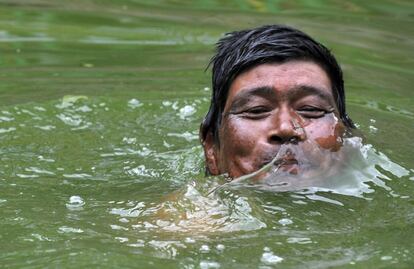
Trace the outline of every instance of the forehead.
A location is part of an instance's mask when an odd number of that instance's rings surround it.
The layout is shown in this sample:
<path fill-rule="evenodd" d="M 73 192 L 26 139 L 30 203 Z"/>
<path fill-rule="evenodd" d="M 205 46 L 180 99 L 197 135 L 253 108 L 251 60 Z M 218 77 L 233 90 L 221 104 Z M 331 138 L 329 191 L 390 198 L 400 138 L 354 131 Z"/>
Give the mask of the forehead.
<path fill-rule="evenodd" d="M 270 87 L 278 93 L 282 94 L 304 86 L 306 86 L 319 89 L 329 95 L 332 95 L 331 82 L 326 72 L 317 64 L 311 61 L 296 60 L 283 63 L 267 63 L 256 66 L 238 75 L 232 83 L 229 90 L 227 101 L 231 101 L 237 94 L 243 91 L 255 88 L 264 87 Z"/>

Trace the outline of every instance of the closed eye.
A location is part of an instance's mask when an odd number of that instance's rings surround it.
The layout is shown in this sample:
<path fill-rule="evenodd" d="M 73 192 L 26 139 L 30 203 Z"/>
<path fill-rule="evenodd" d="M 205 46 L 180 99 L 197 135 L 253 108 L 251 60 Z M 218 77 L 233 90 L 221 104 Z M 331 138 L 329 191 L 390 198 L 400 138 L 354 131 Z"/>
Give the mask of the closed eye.
<path fill-rule="evenodd" d="M 252 119 L 258 119 L 266 117 L 271 111 L 272 110 L 267 107 L 263 106 L 258 106 L 250 108 L 249 108 L 240 112 L 239 114 L 244 117 Z"/>
<path fill-rule="evenodd" d="M 322 108 L 315 107 L 311 106 L 305 106 L 300 108 L 296 111 L 302 116 L 308 118 L 319 118 L 323 116 L 327 113 L 329 113 L 332 111 L 328 111 Z"/>

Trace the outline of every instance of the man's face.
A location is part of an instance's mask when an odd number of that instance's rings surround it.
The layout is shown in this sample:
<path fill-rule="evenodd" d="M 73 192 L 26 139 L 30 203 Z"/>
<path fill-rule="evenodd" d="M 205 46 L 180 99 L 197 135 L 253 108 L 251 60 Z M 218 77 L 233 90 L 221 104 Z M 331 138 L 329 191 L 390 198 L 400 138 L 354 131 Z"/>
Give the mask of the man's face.
<path fill-rule="evenodd" d="M 329 155 L 322 152 L 336 152 L 341 147 L 344 130 L 344 125 L 338 119 L 338 111 L 333 96 L 331 82 L 326 72 L 315 62 L 298 60 L 281 63 L 262 64 L 247 70 L 236 77 L 230 87 L 219 130 L 219 145 L 213 141 L 211 133 L 207 138 L 204 144 L 207 166 L 211 173 L 215 175 L 226 173 L 233 178 L 248 174 L 258 170 L 273 159 L 287 145 L 292 147 L 293 151 L 288 150 L 281 158 L 283 161 L 281 165 L 282 170 L 291 174 L 299 174 L 318 167 L 330 161 L 323 158 Z M 316 147 L 319 153 L 314 153 Z"/>

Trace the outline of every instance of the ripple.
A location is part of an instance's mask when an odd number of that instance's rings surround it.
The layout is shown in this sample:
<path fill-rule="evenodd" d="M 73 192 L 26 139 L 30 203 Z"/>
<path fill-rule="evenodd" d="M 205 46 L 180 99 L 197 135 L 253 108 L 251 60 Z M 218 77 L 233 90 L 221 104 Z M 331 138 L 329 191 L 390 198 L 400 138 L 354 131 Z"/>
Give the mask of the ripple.
<path fill-rule="evenodd" d="M 63 177 L 77 179 L 84 179 L 91 178 L 92 176 L 92 175 L 84 173 L 75 173 L 73 174 L 63 174 Z"/>
<path fill-rule="evenodd" d="M 7 133 L 15 131 L 17 129 L 15 127 L 12 127 L 8 128 L 0 128 L 0 134 L 3 133 Z"/>
<path fill-rule="evenodd" d="M 287 243 L 294 244 L 308 244 L 313 243 L 311 239 L 307 237 L 290 237 L 287 239 Z"/>
<path fill-rule="evenodd" d="M 0 122 L 9 122 L 14 120 L 16 118 L 4 116 L 0 116 Z"/>
<path fill-rule="evenodd" d="M 174 137 L 184 138 L 186 141 L 190 142 L 196 140 L 198 140 L 198 134 L 194 133 L 186 132 L 182 133 L 168 133 L 167 136 Z"/>
<path fill-rule="evenodd" d="M 66 226 L 61 226 L 63 227 L 59 227 L 58 232 L 63 233 L 81 233 L 85 232 L 83 230 L 79 228 L 75 228 Z"/>

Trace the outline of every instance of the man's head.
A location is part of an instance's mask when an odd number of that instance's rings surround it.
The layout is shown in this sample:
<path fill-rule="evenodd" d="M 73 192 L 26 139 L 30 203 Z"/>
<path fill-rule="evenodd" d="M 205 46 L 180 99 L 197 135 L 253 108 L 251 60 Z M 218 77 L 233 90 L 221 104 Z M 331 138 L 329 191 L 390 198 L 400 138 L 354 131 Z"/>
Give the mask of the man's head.
<path fill-rule="evenodd" d="M 205 152 L 207 171 L 214 175 L 227 173 L 232 177 L 254 172 L 275 156 L 283 144 L 301 144 L 309 141 L 331 151 L 338 150 L 344 129 L 353 127 L 353 123 L 346 114 L 344 88 L 341 69 L 329 50 L 302 32 L 286 26 L 270 25 L 253 29 L 230 33 L 218 42 L 216 55 L 212 58 L 213 90 L 210 108 L 200 128 L 200 135 Z"/>

